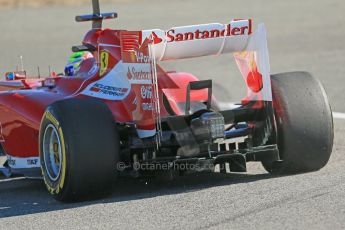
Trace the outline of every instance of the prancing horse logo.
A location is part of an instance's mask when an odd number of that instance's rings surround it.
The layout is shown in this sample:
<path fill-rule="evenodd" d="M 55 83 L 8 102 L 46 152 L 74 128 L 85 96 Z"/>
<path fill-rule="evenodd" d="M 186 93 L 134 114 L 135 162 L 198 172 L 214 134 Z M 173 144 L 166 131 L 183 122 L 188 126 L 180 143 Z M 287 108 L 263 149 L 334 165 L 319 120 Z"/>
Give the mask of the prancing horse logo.
<path fill-rule="evenodd" d="M 100 76 L 103 76 L 106 72 L 108 68 L 109 60 L 109 53 L 106 51 L 101 51 L 100 56 Z"/>

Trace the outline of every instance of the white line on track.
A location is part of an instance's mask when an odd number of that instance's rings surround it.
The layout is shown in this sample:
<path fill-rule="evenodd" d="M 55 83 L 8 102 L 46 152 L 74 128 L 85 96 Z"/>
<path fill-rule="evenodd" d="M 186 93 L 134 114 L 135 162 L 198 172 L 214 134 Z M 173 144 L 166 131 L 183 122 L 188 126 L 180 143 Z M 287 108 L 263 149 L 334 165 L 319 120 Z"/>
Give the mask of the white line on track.
<path fill-rule="evenodd" d="M 333 118 L 340 119 L 345 119 L 345 113 L 335 112 L 333 112 Z"/>
<path fill-rule="evenodd" d="M 232 109 L 238 107 L 240 107 L 234 103 L 220 102 L 218 104 L 220 108 L 221 109 L 225 110 L 226 109 Z M 345 113 L 337 112 L 333 112 L 333 118 L 338 119 L 345 119 Z"/>

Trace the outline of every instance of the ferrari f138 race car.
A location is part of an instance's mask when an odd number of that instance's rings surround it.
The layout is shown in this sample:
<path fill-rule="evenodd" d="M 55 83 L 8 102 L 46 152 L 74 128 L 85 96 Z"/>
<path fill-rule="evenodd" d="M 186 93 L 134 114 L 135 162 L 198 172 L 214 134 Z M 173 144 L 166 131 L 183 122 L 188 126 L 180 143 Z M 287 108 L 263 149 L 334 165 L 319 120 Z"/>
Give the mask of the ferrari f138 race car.
<path fill-rule="evenodd" d="M 262 162 L 267 172 L 281 174 L 300 173 L 318 170 L 326 165 L 331 155 L 333 143 L 333 121 L 330 106 L 324 89 L 319 81 L 306 72 L 294 72 L 270 75 L 265 25 L 260 24 L 254 29 L 251 19 L 233 20 L 226 24 L 216 23 L 177 27 L 164 31 L 159 29 L 136 31 L 102 29 L 102 20 L 118 17 L 116 13 L 100 13 L 98 0 L 93 0 L 93 14 L 75 17 L 78 22 L 92 21 L 93 27 L 85 36 L 81 45 L 72 47 L 73 52 L 89 52 L 91 56 L 81 62 L 71 76 L 57 75 L 41 78 L 27 77 L 25 72 L 7 72 L 5 81 L 0 81 L 0 134 L 1 152 L 7 159 L 0 171 L 7 176 L 20 174 L 30 178 L 43 178 L 48 191 L 59 201 L 70 201 L 110 191 L 118 176 L 125 175 L 139 176 L 153 170 L 156 174 L 163 170 L 184 172 L 191 168 L 199 170 L 212 170 L 214 165 L 227 166 L 221 171 L 246 172 L 246 163 L 250 161 Z M 241 102 L 227 109 L 220 109 L 213 93 L 212 80 L 200 80 L 192 74 L 180 72 L 166 72 L 158 63 L 162 61 L 224 54 L 231 52 L 247 87 L 247 94 Z"/>

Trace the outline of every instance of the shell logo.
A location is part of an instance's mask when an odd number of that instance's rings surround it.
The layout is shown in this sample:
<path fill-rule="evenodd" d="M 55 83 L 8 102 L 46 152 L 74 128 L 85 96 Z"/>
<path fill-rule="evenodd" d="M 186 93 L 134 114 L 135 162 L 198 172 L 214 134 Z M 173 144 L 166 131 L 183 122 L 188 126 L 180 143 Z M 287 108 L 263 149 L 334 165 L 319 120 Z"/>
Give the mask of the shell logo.
<path fill-rule="evenodd" d="M 236 56 L 244 60 L 243 65 L 240 65 L 247 71 L 245 71 L 247 75 L 246 78 L 247 87 L 255 93 L 257 93 L 261 91 L 263 87 L 263 77 L 261 73 L 259 72 L 256 61 L 255 60 L 255 52 L 250 52 L 244 51 L 236 54 Z"/>
<path fill-rule="evenodd" d="M 254 56 L 254 52 L 252 52 L 250 53 L 249 66 L 249 72 L 247 76 L 247 84 L 250 89 L 254 92 L 257 93 L 262 90 L 263 86 L 262 74 L 258 71 L 258 69 Z"/>

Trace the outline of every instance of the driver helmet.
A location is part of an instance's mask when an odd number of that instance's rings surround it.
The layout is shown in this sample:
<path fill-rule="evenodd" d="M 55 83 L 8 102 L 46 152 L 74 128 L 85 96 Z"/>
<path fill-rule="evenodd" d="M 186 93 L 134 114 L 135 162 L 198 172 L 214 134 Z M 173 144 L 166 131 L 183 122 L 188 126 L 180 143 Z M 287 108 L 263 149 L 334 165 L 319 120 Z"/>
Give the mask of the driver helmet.
<path fill-rule="evenodd" d="M 66 63 L 65 69 L 64 71 L 66 76 L 75 76 L 78 71 L 79 71 L 81 63 L 85 60 L 92 58 L 93 58 L 93 56 L 91 52 L 85 51 L 80 51 L 72 54 L 68 60 L 67 65 Z"/>

